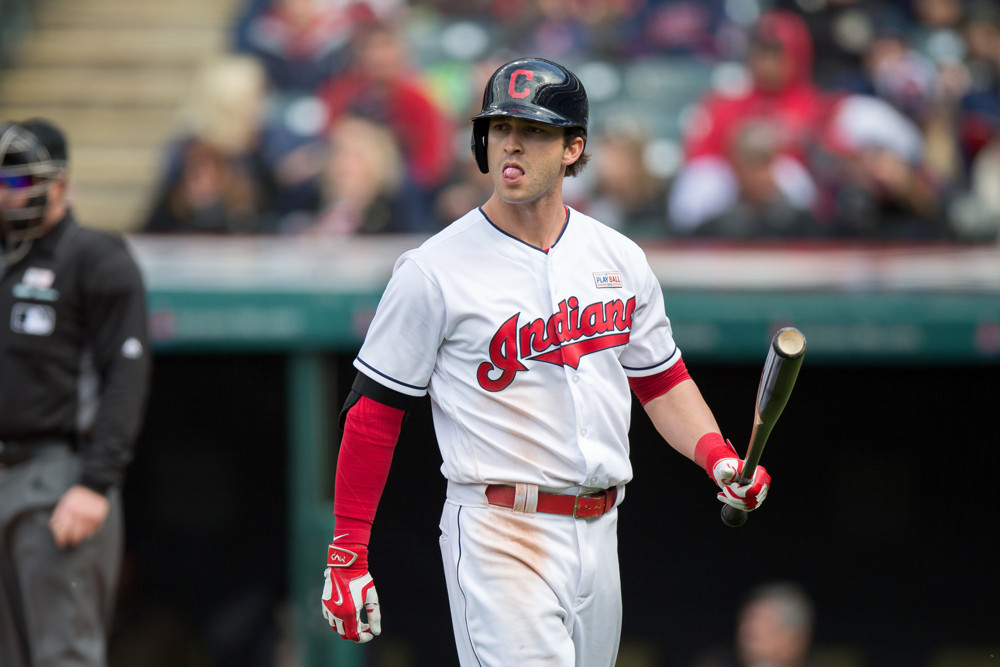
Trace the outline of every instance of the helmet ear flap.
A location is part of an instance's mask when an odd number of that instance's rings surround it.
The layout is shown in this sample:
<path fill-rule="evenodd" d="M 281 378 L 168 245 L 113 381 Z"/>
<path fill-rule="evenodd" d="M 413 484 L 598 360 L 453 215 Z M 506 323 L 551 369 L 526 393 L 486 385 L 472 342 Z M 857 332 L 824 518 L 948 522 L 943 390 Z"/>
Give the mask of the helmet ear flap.
<path fill-rule="evenodd" d="M 473 127 L 471 147 L 478 167 L 481 173 L 485 174 L 489 172 L 489 167 L 487 155 L 487 136 L 490 122 L 489 118 L 482 118 L 473 120 Z"/>
<path fill-rule="evenodd" d="M 481 112 L 472 118 L 473 126 L 471 147 L 480 171 L 485 174 L 489 171 L 487 148 L 490 117 L 515 117 L 561 128 L 580 128 L 585 139 L 589 118 L 589 104 L 584 86 L 577 76 L 561 65 L 545 59 L 532 57 L 513 60 L 499 67 L 491 76 L 485 87 Z"/>

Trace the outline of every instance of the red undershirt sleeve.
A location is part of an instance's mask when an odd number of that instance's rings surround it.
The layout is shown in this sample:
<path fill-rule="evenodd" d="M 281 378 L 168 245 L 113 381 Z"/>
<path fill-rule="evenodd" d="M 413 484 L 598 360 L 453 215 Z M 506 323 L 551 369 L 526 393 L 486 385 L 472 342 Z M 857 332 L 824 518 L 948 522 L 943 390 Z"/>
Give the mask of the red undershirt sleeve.
<path fill-rule="evenodd" d="M 646 405 L 649 401 L 665 393 L 684 380 L 691 379 L 683 360 L 679 359 L 675 364 L 665 371 L 654 375 L 643 377 L 628 377 L 629 385 L 640 401 L 641 405 Z"/>
<path fill-rule="evenodd" d="M 337 464 L 334 494 L 335 534 L 338 544 L 368 544 L 373 521 L 388 475 L 395 446 L 399 436 L 405 411 L 385 405 L 363 395 L 347 412 Z"/>

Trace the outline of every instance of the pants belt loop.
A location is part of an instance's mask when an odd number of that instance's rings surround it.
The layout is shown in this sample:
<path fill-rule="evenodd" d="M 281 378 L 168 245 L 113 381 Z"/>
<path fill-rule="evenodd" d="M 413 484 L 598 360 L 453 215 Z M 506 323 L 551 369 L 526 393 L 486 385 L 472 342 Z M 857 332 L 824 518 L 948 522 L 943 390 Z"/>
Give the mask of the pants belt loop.
<path fill-rule="evenodd" d="M 534 484 L 520 483 L 515 483 L 515 496 L 513 508 L 514 511 L 523 512 L 531 514 L 536 514 L 538 498 L 538 486 Z"/>

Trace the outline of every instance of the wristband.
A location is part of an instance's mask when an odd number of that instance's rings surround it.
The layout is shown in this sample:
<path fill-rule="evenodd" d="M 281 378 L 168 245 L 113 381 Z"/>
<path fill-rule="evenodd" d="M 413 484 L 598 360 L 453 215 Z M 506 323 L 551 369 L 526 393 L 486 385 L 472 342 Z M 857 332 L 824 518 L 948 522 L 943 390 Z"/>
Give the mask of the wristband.
<path fill-rule="evenodd" d="M 360 570 L 367 570 L 367 549 L 362 545 L 349 545 L 354 548 L 343 547 L 332 544 L 328 548 L 328 553 L 327 566 L 337 568 L 345 568 L 353 566 Z"/>
<path fill-rule="evenodd" d="M 718 461 L 725 458 L 740 458 L 730 442 L 725 440 L 721 434 L 716 432 L 711 432 L 703 435 L 698 441 L 695 448 L 694 457 L 695 463 L 702 467 L 714 481 L 713 469 Z"/>

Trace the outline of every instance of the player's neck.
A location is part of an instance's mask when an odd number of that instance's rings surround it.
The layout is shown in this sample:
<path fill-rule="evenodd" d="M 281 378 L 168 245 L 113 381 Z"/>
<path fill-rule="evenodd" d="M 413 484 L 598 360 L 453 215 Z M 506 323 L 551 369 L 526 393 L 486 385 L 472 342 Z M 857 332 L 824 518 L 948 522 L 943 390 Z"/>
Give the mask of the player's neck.
<path fill-rule="evenodd" d="M 566 221 L 567 211 L 561 197 L 541 199 L 526 203 L 506 203 L 495 194 L 482 207 L 485 213 L 494 224 L 505 232 L 532 246 L 545 250 L 551 247 L 561 235 Z"/>

